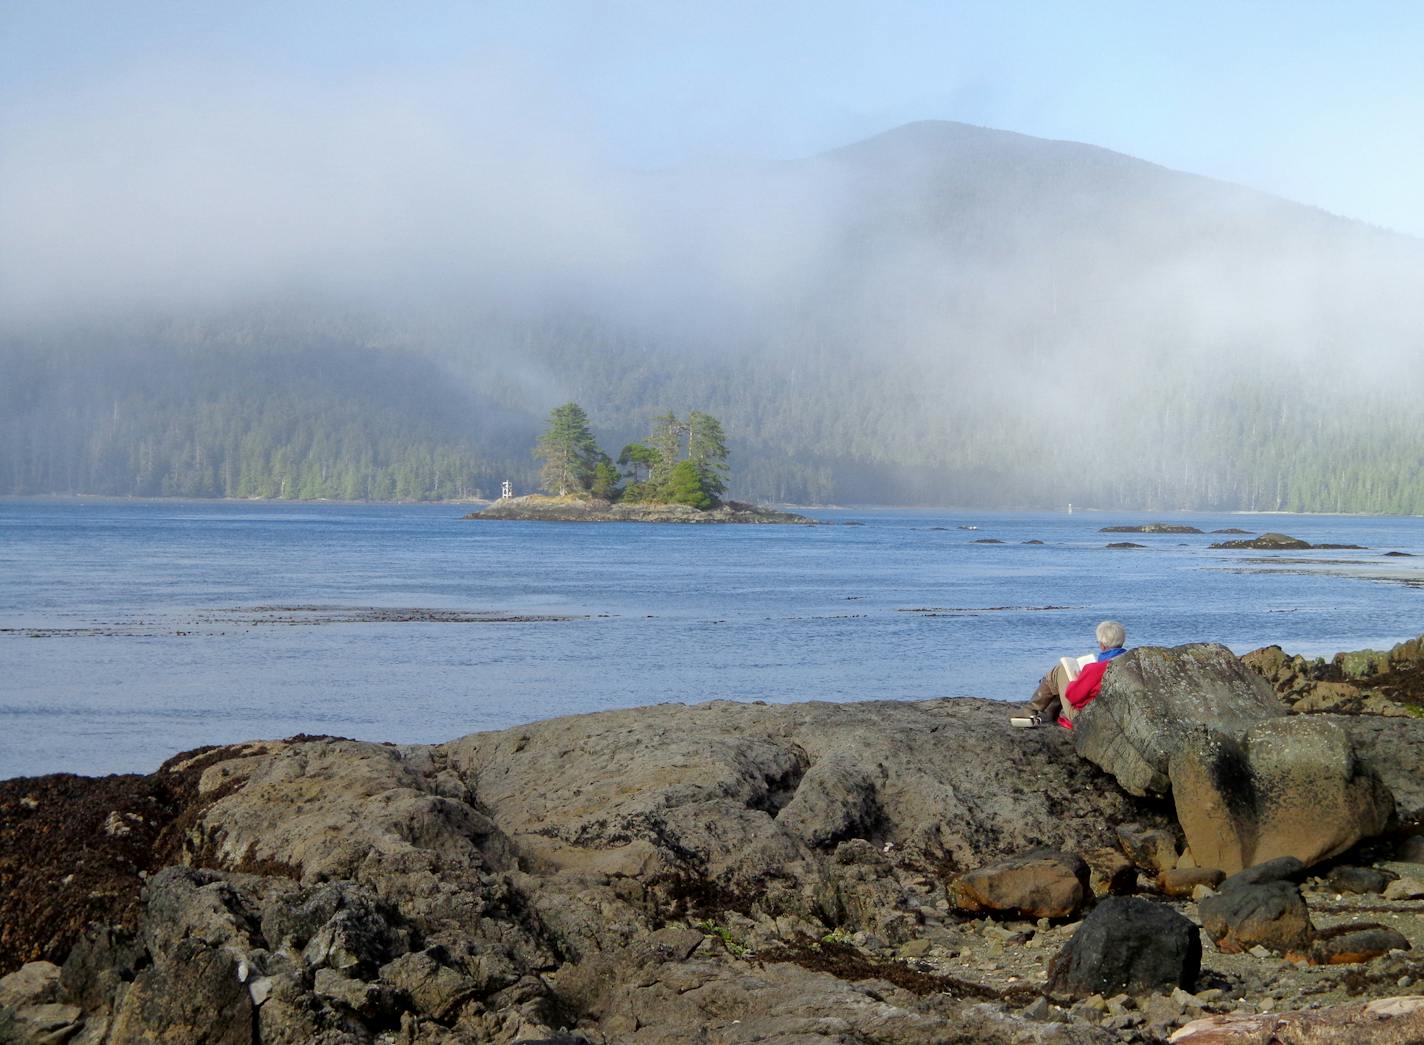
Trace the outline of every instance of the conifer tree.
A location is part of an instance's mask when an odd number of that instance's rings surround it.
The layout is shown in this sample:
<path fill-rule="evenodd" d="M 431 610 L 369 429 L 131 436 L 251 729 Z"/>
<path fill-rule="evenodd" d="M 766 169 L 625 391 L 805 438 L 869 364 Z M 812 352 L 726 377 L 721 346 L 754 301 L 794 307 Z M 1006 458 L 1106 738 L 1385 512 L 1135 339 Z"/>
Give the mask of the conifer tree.
<path fill-rule="evenodd" d="M 636 485 L 645 482 L 658 461 L 658 454 L 648 445 L 641 443 L 629 443 L 620 452 L 617 463 L 628 471 L 630 481 Z"/>
<path fill-rule="evenodd" d="M 556 408 L 551 412 L 547 429 L 538 441 L 534 454 L 543 460 L 541 481 L 546 490 L 560 495 L 588 491 L 592 485 L 597 464 L 602 454 L 590 429 L 586 413 L 576 403 L 570 402 Z"/>
<path fill-rule="evenodd" d="M 728 469 L 728 452 L 721 423 L 712 415 L 694 410 L 689 416 L 688 427 L 688 459 L 693 463 L 701 480 L 703 488 L 712 498 L 717 499 L 725 492 Z"/>
<path fill-rule="evenodd" d="M 674 413 L 670 412 L 655 418 L 648 444 L 657 456 L 649 478 L 649 484 L 656 489 L 661 489 L 665 485 L 681 456 L 681 438 L 687 427 Z"/>

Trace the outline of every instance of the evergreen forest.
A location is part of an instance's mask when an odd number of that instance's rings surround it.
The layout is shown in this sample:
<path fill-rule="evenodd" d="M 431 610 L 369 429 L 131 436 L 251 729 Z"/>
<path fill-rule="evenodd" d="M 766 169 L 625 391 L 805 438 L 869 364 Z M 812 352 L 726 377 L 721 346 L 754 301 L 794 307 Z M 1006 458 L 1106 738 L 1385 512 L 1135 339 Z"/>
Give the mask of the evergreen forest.
<path fill-rule="evenodd" d="M 800 504 L 883 504 L 1013 508 L 1265 510 L 1424 514 L 1424 243 L 1323 212 L 1088 146 L 953 124 L 918 124 L 768 172 L 669 174 L 641 179 L 627 209 L 649 249 L 637 256 L 588 249 L 589 269 L 520 271 L 513 257 L 501 292 L 358 300 L 295 294 L 0 318 L 0 495 L 93 495 L 385 500 L 495 498 L 501 486 L 637 498 L 679 496 Z M 550 413 L 576 405 L 588 442 L 551 454 Z"/>

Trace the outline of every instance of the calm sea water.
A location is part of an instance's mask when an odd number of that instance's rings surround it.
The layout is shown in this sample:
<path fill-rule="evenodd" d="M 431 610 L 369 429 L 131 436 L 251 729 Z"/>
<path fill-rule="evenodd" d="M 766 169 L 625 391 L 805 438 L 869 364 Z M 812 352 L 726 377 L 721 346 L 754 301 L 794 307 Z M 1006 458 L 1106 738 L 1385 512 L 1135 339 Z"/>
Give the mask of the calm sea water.
<path fill-rule="evenodd" d="M 1367 544 L 1365 552 L 1252 553 L 1208 550 L 1216 536 L 1104 535 L 1099 526 L 1161 518 L 1125 513 L 992 514 L 948 511 L 842 510 L 807 513 L 833 524 L 817 528 L 467 522 L 460 507 L 11 500 L 0 505 L 0 776 L 146 771 L 171 754 L 197 745 L 308 732 L 403 742 L 434 741 L 560 714 L 669 701 L 912 698 L 966 694 L 1021 701 L 1057 655 L 1090 649 L 1094 622 L 1112 616 L 1127 624 L 1130 645 L 1217 640 L 1240 652 L 1273 642 L 1309 655 L 1394 643 L 1424 630 L 1424 520 L 1398 518 L 1175 515 L 1205 530 L 1228 526 L 1287 532 L 1311 541 Z M 1108 540 L 1147 544 L 1145 550 L 1107 550 Z"/>

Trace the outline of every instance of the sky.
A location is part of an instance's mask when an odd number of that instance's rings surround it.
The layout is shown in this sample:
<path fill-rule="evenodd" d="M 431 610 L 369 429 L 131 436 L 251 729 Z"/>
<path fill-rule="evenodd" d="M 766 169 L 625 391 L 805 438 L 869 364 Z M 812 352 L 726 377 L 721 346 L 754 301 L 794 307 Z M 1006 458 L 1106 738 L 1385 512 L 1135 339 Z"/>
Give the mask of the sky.
<path fill-rule="evenodd" d="M 983 2 L 595 2 L 257 2 L 0 0 L 0 128 L 44 129 L 61 139 L 69 122 L 106 121 L 122 128 L 125 109 L 165 109 L 175 138 L 193 124 L 285 115 L 287 145 L 299 152 L 306 133 L 330 122 L 365 120 L 389 98 L 383 118 L 413 135 L 504 103 L 515 120 L 474 125 L 497 147 L 527 147 L 516 124 L 550 143 L 576 138 L 591 157 L 637 169 L 771 161 L 813 154 L 916 120 L 952 120 L 1095 144 L 1175 168 L 1226 179 L 1394 230 L 1424 237 L 1424 6 L 1411 0 L 1174 2 L 987 0 Z M 69 153 L 101 147 L 91 128 L 71 142 Z M 146 124 L 155 150 L 166 147 L 160 121 Z M 0 193 L 8 168 L 0 140 Z"/>

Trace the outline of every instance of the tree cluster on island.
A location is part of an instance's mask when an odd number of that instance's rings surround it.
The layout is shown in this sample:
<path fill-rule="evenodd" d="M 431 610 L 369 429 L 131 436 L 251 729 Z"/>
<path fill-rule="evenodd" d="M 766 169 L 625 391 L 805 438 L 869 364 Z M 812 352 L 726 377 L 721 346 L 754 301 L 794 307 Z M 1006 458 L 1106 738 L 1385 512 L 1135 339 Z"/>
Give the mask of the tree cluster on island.
<path fill-rule="evenodd" d="M 586 412 L 571 401 L 552 410 L 546 430 L 536 443 L 535 455 L 542 460 L 541 481 L 545 491 L 558 496 L 594 497 L 610 501 L 681 504 L 704 510 L 717 506 L 726 488 L 728 452 L 721 423 L 713 415 L 692 410 L 684 421 L 671 411 L 655 418 L 647 440 L 624 445 L 616 462 L 600 448 L 590 428 Z"/>

